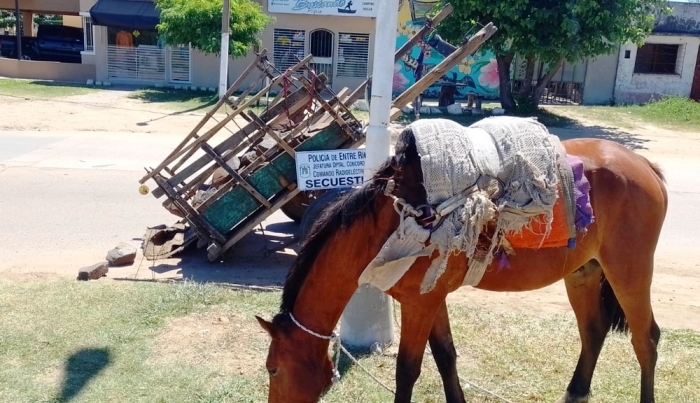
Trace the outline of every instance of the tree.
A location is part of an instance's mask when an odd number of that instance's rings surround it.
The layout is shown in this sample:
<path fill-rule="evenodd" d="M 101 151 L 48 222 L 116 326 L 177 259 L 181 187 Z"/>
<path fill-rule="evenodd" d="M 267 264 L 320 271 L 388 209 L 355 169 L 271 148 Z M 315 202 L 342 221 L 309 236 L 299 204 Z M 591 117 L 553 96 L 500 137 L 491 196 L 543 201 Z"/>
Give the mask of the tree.
<path fill-rule="evenodd" d="M 63 15 L 45 14 L 35 14 L 33 20 L 34 24 L 38 26 L 39 25 L 63 25 Z"/>
<path fill-rule="evenodd" d="M 14 27 L 16 22 L 16 20 L 14 12 L 2 10 L 0 10 L 0 30 L 6 30 Z"/>
<path fill-rule="evenodd" d="M 566 60 L 573 63 L 583 59 L 613 52 L 622 43 L 631 42 L 642 43 L 653 27 L 656 14 L 669 12 L 666 0 L 490 0 L 448 0 L 454 7 L 453 13 L 439 25 L 438 31 L 445 39 L 454 43 L 461 42 L 463 34 L 476 24 L 485 24 L 492 21 L 499 31 L 484 44 L 484 49 L 492 50 L 496 56 L 499 77 L 501 105 L 506 109 L 534 109 L 538 107 L 540 97 L 553 77 Z M 527 61 L 524 84 L 516 95 L 512 93 L 510 66 L 516 53 Z M 543 68 L 538 77 L 534 77 L 536 61 L 544 62 L 548 68 Z"/>
<path fill-rule="evenodd" d="M 184 46 L 188 44 L 204 53 L 219 54 L 221 47 L 221 28 L 223 4 L 223 0 L 155 0 L 156 6 L 161 11 L 160 22 L 156 27 L 167 45 Z M 264 14 L 260 5 L 248 0 L 231 0 L 230 39 L 229 54 L 235 57 L 244 56 L 252 45 L 259 43 L 258 35 L 273 19 Z"/>

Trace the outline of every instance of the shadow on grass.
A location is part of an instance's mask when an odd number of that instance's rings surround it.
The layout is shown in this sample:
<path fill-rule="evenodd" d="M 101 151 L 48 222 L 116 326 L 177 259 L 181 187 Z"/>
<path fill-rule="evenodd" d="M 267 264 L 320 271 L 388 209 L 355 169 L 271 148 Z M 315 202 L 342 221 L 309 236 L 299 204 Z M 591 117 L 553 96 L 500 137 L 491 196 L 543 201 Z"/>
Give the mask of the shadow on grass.
<path fill-rule="evenodd" d="M 76 397 L 92 378 L 96 376 L 110 364 L 111 360 L 111 356 L 109 350 L 105 348 L 100 348 L 96 349 L 82 349 L 69 356 L 65 364 L 63 383 L 61 392 L 57 399 L 58 402 L 68 402 Z"/>
<path fill-rule="evenodd" d="M 217 94 L 208 92 L 198 91 L 187 91 L 163 88 L 148 88 L 133 92 L 128 96 L 129 98 L 151 103 L 170 103 L 168 104 L 187 106 L 191 105 L 191 108 L 185 111 L 178 112 L 183 113 L 194 111 L 215 105 L 218 100 Z"/>

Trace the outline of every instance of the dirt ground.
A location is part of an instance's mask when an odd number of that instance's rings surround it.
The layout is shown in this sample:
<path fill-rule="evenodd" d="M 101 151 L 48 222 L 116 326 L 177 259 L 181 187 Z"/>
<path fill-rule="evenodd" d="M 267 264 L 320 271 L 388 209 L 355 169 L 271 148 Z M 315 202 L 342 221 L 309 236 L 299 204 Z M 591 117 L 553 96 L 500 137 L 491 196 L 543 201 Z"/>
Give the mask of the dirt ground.
<path fill-rule="evenodd" d="M 0 122 L 0 131 L 25 131 L 29 130 L 52 131 L 101 131 L 147 133 L 182 133 L 184 128 L 193 128 L 204 114 L 204 110 L 176 112 L 163 106 L 127 98 L 127 91 L 109 90 L 52 100 L 40 100 L 0 96 L 0 104 L 3 110 Z M 687 228 L 676 227 L 665 228 L 656 255 L 656 269 L 652 293 L 656 317 L 662 327 L 700 329 L 700 252 L 694 237 L 678 241 L 685 236 Z M 700 133 L 676 132 L 647 126 L 621 130 L 598 123 L 589 116 L 583 117 L 573 114 L 579 124 L 564 128 L 549 128 L 563 139 L 578 137 L 610 138 L 622 143 L 665 167 L 700 167 Z M 448 297 L 451 302 L 477 305 L 500 311 L 513 311 L 545 316 L 556 313 L 571 314 L 563 284 L 560 282 L 541 290 L 524 293 L 488 293 L 466 287 Z M 675 221 L 683 223 L 683 214 L 690 214 L 694 199 L 686 198 L 683 183 L 687 177 L 669 177 L 669 191 L 680 195 L 676 206 L 672 198 L 669 214 L 680 218 Z M 237 283 L 254 283 L 265 275 L 249 272 L 249 278 L 237 277 Z M 272 271 L 267 280 L 272 283 L 283 281 L 284 272 Z M 33 273 L 28 264 L 24 278 L 31 280 L 46 278 L 38 273 Z M 168 337 L 178 338 L 185 336 L 174 330 Z M 34 119 L 39 112 L 42 118 Z"/>

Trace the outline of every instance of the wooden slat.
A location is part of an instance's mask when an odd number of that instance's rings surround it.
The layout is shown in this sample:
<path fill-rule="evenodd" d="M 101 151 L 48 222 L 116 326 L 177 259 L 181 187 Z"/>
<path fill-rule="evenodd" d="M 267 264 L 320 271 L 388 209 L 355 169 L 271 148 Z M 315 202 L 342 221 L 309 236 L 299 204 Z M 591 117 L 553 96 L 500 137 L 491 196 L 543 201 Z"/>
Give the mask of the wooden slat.
<path fill-rule="evenodd" d="M 439 24 L 452 13 L 454 7 L 450 4 L 446 4 L 440 11 L 439 13 L 432 18 L 428 18 L 423 27 L 404 44 L 395 54 L 395 63 L 399 61 L 405 54 L 410 52 L 415 45 L 422 40 L 424 35 Z"/>
<path fill-rule="evenodd" d="M 167 192 L 169 197 L 185 214 L 188 221 L 195 227 L 204 227 L 214 239 L 220 242 L 225 242 L 226 238 L 220 233 L 205 219 L 185 201 L 180 196 L 158 173 L 152 177 L 159 186 Z"/>
<path fill-rule="evenodd" d="M 196 148 L 202 143 L 210 139 L 230 121 L 237 115 L 232 114 L 226 116 L 221 122 L 184 148 L 178 153 L 181 155 L 186 152 L 186 154 L 170 169 L 174 172 L 181 166 L 196 152 Z M 264 92 L 285 79 L 285 74 L 280 76 L 276 77 L 270 85 L 249 99 L 239 106 L 239 109 L 244 109 L 256 102 L 261 97 Z M 307 63 L 312 59 L 312 55 L 309 55 L 293 67 L 296 68 Z"/>
<path fill-rule="evenodd" d="M 245 220 L 246 223 L 240 228 L 235 228 L 233 235 L 226 240 L 215 254 L 208 254 L 208 260 L 213 261 L 219 257 L 220 255 L 233 246 L 254 228 L 266 219 L 290 200 L 296 196 L 300 191 L 296 187 L 280 198 L 274 201 L 272 208 L 257 211 Z"/>
<path fill-rule="evenodd" d="M 418 43 L 423 39 L 423 35 L 431 29 L 436 26 L 452 13 L 453 8 L 450 4 L 446 4 L 436 16 L 428 20 L 424 26 L 403 45 L 400 49 L 395 52 L 395 57 L 394 62 L 396 63 Z M 344 103 L 346 105 L 351 106 L 356 101 L 361 98 L 365 91 L 372 77 L 371 75 L 353 91 Z"/>
<path fill-rule="evenodd" d="M 432 85 L 436 81 L 445 74 L 453 67 L 462 61 L 464 58 L 473 53 L 498 30 L 491 22 L 485 26 L 470 39 L 464 43 L 455 51 L 447 57 L 433 69 L 396 98 L 392 104 L 393 108 L 400 109 L 416 98 L 420 94 Z"/>
<path fill-rule="evenodd" d="M 295 152 L 286 142 L 282 140 L 274 130 L 263 120 L 255 114 L 253 112 L 249 112 L 249 114 L 252 118 L 252 121 L 258 125 L 260 129 L 273 138 L 277 143 L 283 149 L 294 158 L 295 156 Z"/>
<path fill-rule="evenodd" d="M 207 144 L 202 145 L 202 149 L 216 161 L 233 179 L 237 181 L 239 185 L 249 192 L 258 202 L 266 207 L 271 207 L 271 205 L 267 199 L 261 194 L 232 168 L 224 161 L 222 157 L 215 152 L 212 147 Z"/>
<path fill-rule="evenodd" d="M 225 158 L 230 154 L 225 152 L 240 144 L 247 137 L 254 133 L 257 129 L 257 125 L 253 123 L 249 123 L 213 149 Z M 182 183 L 189 177 L 204 167 L 211 161 L 211 157 L 205 154 L 183 169 L 167 181 L 172 185 Z M 304 87 L 294 93 L 288 98 L 289 106 L 289 114 L 293 114 L 305 105 L 309 96 L 308 92 Z M 283 105 L 280 105 L 267 111 L 261 117 L 263 120 L 272 119 L 268 121 L 269 125 L 277 124 L 286 119 L 286 115 L 281 113 L 285 110 Z M 159 189 L 153 189 L 152 194 L 157 198 L 163 196 L 164 192 Z M 216 167 L 213 167 L 211 170 L 212 173 Z M 186 185 L 183 189 L 187 189 Z"/>
<path fill-rule="evenodd" d="M 156 168 L 149 172 L 139 182 L 143 184 L 154 175 L 158 173 L 170 163 L 175 157 L 174 156 L 188 143 L 191 138 L 197 137 L 197 133 L 228 99 L 242 82 L 267 54 L 267 50 L 263 48 L 263 51 L 257 56 L 255 61 L 248 66 L 237 80 L 231 85 L 226 93 L 207 113 L 194 128 L 168 156 Z"/>

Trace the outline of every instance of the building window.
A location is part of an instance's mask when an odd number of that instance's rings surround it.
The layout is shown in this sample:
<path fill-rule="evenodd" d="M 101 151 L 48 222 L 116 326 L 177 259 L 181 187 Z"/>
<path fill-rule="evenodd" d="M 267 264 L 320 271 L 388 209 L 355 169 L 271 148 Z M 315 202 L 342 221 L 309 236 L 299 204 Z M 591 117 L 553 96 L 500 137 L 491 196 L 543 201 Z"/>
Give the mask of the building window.
<path fill-rule="evenodd" d="M 637 54 L 635 62 L 634 73 L 643 74 L 670 74 L 668 75 L 680 74 L 682 62 L 682 56 L 679 45 L 661 44 L 645 44 L 637 50 Z"/>
<path fill-rule="evenodd" d="M 293 66 L 301 59 L 305 58 L 305 44 L 306 32 L 302 30 L 284 29 L 274 29 L 273 34 L 273 61 L 276 68 L 280 71 L 284 71 Z"/>
<path fill-rule="evenodd" d="M 368 74 L 369 38 L 369 34 L 347 33 L 339 33 L 338 48 L 338 55 L 337 76 L 341 77 L 358 78 L 366 78 Z"/>
<path fill-rule="evenodd" d="M 84 48 L 85 53 L 94 53 L 94 31 L 91 17 L 87 16 L 82 16 L 83 24 Z"/>

